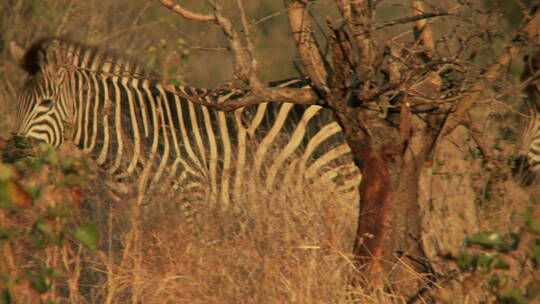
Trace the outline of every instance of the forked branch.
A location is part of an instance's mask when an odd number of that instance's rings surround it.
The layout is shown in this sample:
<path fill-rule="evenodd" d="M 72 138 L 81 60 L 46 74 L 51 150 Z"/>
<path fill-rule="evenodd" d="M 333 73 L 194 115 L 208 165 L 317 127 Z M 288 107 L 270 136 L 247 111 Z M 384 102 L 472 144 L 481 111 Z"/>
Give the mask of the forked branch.
<path fill-rule="evenodd" d="M 256 74 L 256 70 L 254 56 L 252 52 L 253 48 L 249 45 L 249 36 L 245 39 L 248 43 L 247 47 L 243 44 L 241 37 L 234 28 L 230 20 L 224 16 L 221 12 L 219 5 L 214 5 L 212 14 L 205 14 L 197 13 L 187 9 L 184 7 L 169 0 L 159 0 L 161 4 L 165 7 L 187 19 L 202 22 L 213 22 L 219 26 L 227 39 L 234 58 L 234 74 L 235 78 L 240 80 L 253 88 L 261 88 L 265 86 L 259 79 Z M 242 14 L 244 13 L 242 8 L 241 10 Z"/>
<path fill-rule="evenodd" d="M 162 5 L 185 18 L 194 21 L 215 23 L 219 26 L 227 39 L 234 57 L 235 77 L 247 84 L 247 89 L 243 91 L 240 97 L 225 94 L 221 94 L 219 102 L 212 102 L 203 95 L 197 96 L 186 94 L 172 86 L 166 88 L 171 92 L 194 103 L 218 109 L 227 112 L 246 106 L 268 102 L 285 102 L 306 105 L 322 105 L 322 100 L 312 89 L 269 88 L 259 80 L 256 74 L 256 64 L 253 45 L 249 36 L 249 29 L 243 6 L 242 0 L 237 0 L 237 5 L 240 12 L 245 35 L 244 40 L 235 30 L 230 20 L 222 14 L 220 8 L 217 4 L 213 4 L 213 14 L 202 14 L 191 11 L 180 5 L 168 0 L 159 0 Z M 324 88 L 326 84 L 326 72 L 317 46 L 314 41 L 309 25 L 306 11 L 299 5 L 300 10 L 290 10 L 298 43 L 302 44 L 303 58 L 310 58 L 309 63 L 304 63 L 317 88 Z"/>

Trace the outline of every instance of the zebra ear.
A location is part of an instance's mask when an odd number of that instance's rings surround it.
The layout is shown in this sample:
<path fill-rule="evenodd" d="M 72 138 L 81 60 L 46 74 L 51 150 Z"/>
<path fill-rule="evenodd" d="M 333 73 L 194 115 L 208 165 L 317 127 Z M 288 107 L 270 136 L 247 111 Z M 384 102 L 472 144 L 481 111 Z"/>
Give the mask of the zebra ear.
<path fill-rule="evenodd" d="M 22 61 L 25 53 L 25 49 L 18 44 L 14 41 L 11 41 L 9 45 L 10 54 L 13 60 L 16 62 L 20 64 Z"/>
<path fill-rule="evenodd" d="M 22 50 L 24 49 L 12 41 L 10 44 L 10 48 L 11 54 L 14 59 L 20 58 L 19 63 L 21 68 L 31 75 L 33 75 L 39 72 L 46 61 L 46 55 L 48 43 L 49 39 L 45 37 L 38 40 L 31 45 L 27 50 Z"/>

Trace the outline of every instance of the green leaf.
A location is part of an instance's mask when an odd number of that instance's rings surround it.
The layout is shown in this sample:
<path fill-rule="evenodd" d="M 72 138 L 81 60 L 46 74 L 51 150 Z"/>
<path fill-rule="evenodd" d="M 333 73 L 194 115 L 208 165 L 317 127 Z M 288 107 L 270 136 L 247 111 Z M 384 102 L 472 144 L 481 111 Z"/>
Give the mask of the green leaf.
<path fill-rule="evenodd" d="M 534 214 L 530 208 L 525 210 L 523 216 L 528 229 L 533 233 L 536 234 L 540 234 L 540 220 L 534 218 Z"/>
<path fill-rule="evenodd" d="M 64 171 L 67 171 L 71 169 L 75 159 L 67 157 L 69 158 L 63 158 L 61 161 L 61 166 Z"/>
<path fill-rule="evenodd" d="M 12 180 L 8 180 L 4 181 L 0 180 L 0 209 L 15 210 L 23 208 L 28 208 L 32 207 L 32 198 L 18 182 Z"/>
<path fill-rule="evenodd" d="M 531 230 L 530 231 L 535 234 L 540 234 L 540 220 L 532 219 L 527 223 L 527 227 Z"/>
<path fill-rule="evenodd" d="M 7 181 L 1 181 L 0 179 L 0 209 L 12 210 L 15 207 L 10 194 L 9 191 L 9 185 Z"/>
<path fill-rule="evenodd" d="M 4 288 L 0 294 L 0 304 L 11 304 L 13 303 L 13 299 L 12 299 L 10 291 L 6 288 L 5 290 Z"/>
<path fill-rule="evenodd" d="M 526 297 L 530 300 L 532 300 L 536 298 L 540 295 L 540 282 L 530 282 L 526 287 Z"/>
<path fill-rule="evenodd" d="M 63 279 L 67 277 L 58 270 L 54 268 L 47 268 L 42 271 L 44 275 L 48 278 L 55 279 Z"/>
<path fill-rule="evenodd" d="M 36 222 L 36 226 L 37 230 L 48 236 L 52 235 L 53 233 L 53 228 L 49 225 L 46 224 L 44 219 L 42 218 L 41 218 Z"/>
<path fill-rule="evenodd" d="M 503 260 L 499 257 L 496 257 L 491 264 L 491 266 L 493 269 L 497 269 L 506 270 L 510 269 L 510 265 Z"/>
<path fill-rule="evenodd" d="M 488 249 L 495 248 L 499 247 L 503 245 L 503 240 L 502 236 L 498 233 L 484 231 L 479 233 L 478 233 L 468 238 L 468 243 L 471 244 L 476 244 Z"/>
<path fill-rule="evenodd" d="M 531 251 L 531 255 L 534 263 L 535 263 L 535 266 L 539 266 L 540 264 L 540 244 L 535 244 L 532 249 Z"/>
<path fill-rule="evenodd" d="M 27 190 L 32 199 L 36 200 L 42 196 L 46 189 L 46 186 L 44 185 L 40 186 L 36 186 L 35 182 L 34 181 L 30 181 L 27 186 Z"/>
<path fill-rule="evenodd" d="M 46 282 L 44 275 L 35 273 L 29 270 L 25 269 L 24 271 L 24 275 L 26 278 L 31 284 L 34 290 L 40 294 L 42 294 L 48 291 L 49 287 L 49 286 Z"/>
<path fill-rule="evenodd" d="M 68 205 L 61 205 L 61 206 L 49 208 L 47 210 L 49 215 L 54 217 L 65 218 L 70 216 L 73 210 L 72 206 Z"/>
<path fill-rule="evenodd" d="M 0 163 L 0 180 L 7 180 L 12 178 L 16 176 L 16 170 L 13 166 L 2 163 Z"/>
<path fill-rule="evenodd" d="M 463 253 L 460 253 L 456 256 L 457 260 L 457 266 L 458 266 L 460 270 L 465 271 L 473 269 L 475 267 L 474 263 L 475 258 L 472 254 L 465 252 L 461 252 Z"/>
<path fill-rule="evenodd" d="M 93 252 L 97 251 L 97 247 L 99 239 L 99 229 L 95 225 L 90 223 L 87 223 L 82 226 L 72 231 L 73 237 L 79 241 L 87 248 Z"/>
<path fill-rule="evenodd" d="M 36 233 L 33 233 L 26 235 L 24 239 L 32 244 L 37 247 L 41 249 L 42 249 L 45 247 L 46 243 L 42 236 L 36 234 Z"/>
<path fill-rule="evenodd" d="M 5 240 L 7 240 L 16 238 L 22 234 L 21 230 L 20 230 L 16 228 L 8 228 L 0 227 L 0 241 Z"/>
<path fill-rule="evenodd" d="M 60 185 L 73 186 L 82 185 L 85 180 L 85 178 L 77 174 L 73 173 L 68 173 L 70 174 L 66 174 L 62 179 L 61 178 Z"/>
<path fill-rule="evenodd" d="M 524 219 L 526 223 L 527 223 L 533 219 L 532 212 L 530 208 L 529 208 L 525 210 L 523 214 Z"/>
<path fill-rule="evenodd" d="M 511 286 L 512 287 L 507 287 L 503 289 L 497 293 L 497 297 L 500 302 L 506 304 L 518 304 L 527 303 L 527 300 L 518 288 Z"/>
<path fill-rule="evenodd" d="M 521 236 L 519 234 L 515 233 L 509 233 L 505 239 L 505 249 L 512 250 L 516 250 L 519 246 L 521 240 Z"/>
<path fill-rule="evenodd" d="M 46 223 L 44 218 L 40 218 L 36 223 L 35 226 L 36 230 L 42 234 L 43 236 L 41 245 L 49 244 L 51 243 L 58 246 L 62 246 L 64 237 L 64 235 L 61 231 L 57 232 L 55 228 L 52 226 Z"/>
<path fill-rule="evenodd" d="M 506 284 L 506 278 L 502 276 L 498 275 L 493 275 L 489 280 L 488 282 L 490 286 L 494 289 L 500 289 L 500 286 Z"/>
<path fill-rule="evenodd" d="M 45 219 L 41 218 L 36 222 L 36 228 L 39 232 L 43 233 L 46 237 L 50 238 L 54 236 L 54 231 L 53 227 L 45 223 Z"/>
<path fill-rule="evenodd" d="M 496 257 L 494 254 L 486 253 L 487 254 L 482 254 L 476 257 L 476 266 L 480 268 L 484 268 L 489 270 L 490 266 L 491 266 L 492 262 Z"/>
<path fill-rule="evenodd" d="M 46 162 L 54 166 L 58 165 L 59 163 L 59 159 L 58 154 L 56 150 L 50 147 L 46 150 L 46 153 L 44 157 L 44 158 Z"/>

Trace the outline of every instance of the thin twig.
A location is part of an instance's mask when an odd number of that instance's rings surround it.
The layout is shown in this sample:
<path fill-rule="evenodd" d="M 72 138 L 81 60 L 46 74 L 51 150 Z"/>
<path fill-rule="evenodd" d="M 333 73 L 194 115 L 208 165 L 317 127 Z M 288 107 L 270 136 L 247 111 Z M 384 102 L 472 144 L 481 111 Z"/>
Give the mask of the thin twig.
<path fill-rule="evenodd" d="M 133 21 L 131 25 L 131 26 L 135 26 L 138 25 L 139 22 L 142 17 L 142 16 L 152 4 L 152 2 L 148 1 L 140 11 L 136 17 Z"/>
<path fill-rule="evenodd" d="M 205 51 L 212 52 L 222 52 L 227 51 L 230 49 L 223 47 L 219 47 L 213 48 L 209 47 L 191 46 L 187 47 L 191 50 Z"/>
<path fill-rule="evenodd" d="M 238 6 L 241 18 L 244 31 L 244 38 L 246 42 L 247 46 L 247 50 L 252 60 L 251 63 L 251 68 L 256 71 L 257 66 L 257 62 L 254 55 L 255 54 L 255 50 L 250 34 L 249 26 L 247 20 L 245 12 L 243 5 L 243 0 L 237 0 L 237 6 Z"/>
<path fill-rule="evenodd" d="M 386 27 L 392 26 L 400 24 L 404 24 L 418 21 L 420 20 L 432 18 L 444 16 L 454 16 L 456 15 L 448 12 L 441 12 L 439 13 L 426 13 L 417 15 L 394 20 L 383 23 L 375 26 L 374 31 L 376 31 Z"/>
<path fill-rule="evenodd" d="M 188 19 L 203 22 L 216 22 L 217 20 L 216 16 L 212 14 L 202 14 L 190 11 L 191 10 L 186 9 L 178 4 L 173 3 L 172 1 L 166 0 L 159 0 L 160 3 L 164 6 Z"/>
<path fill-rule="evenodd" d="M 254 26 L 264 22 L 268 20 L 276 17 L 280 15 L 281 15 L 286 12 L 286 10 L 283 10 L 276 12 L 266 16 L 254 21 L 252 21 L 250 25 Z"/>
<path fill-rule="evenodd" d="M 485 143 L 486 137 L 475 125 L 474 120 L 470 116 L 470 114 L 467 114 L 462 124 L 469 132 L 470 136 L 472 137 L 484 158 L 485 162 L 491 162 L 494 158 L 491 152 L 491 149 L 487 148 L 493 146 L 493 144 L 489 144 L 489 145 Z"/>

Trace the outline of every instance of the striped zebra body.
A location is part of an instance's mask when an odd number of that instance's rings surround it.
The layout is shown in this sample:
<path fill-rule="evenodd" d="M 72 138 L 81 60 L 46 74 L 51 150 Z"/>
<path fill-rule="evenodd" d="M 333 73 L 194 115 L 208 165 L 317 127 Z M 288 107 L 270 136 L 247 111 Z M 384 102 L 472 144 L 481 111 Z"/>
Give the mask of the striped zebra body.
<path fill-rule="evenodd" d="M 524 185 L 540 185 L 540 82 L 538 81 L 537 74 L 540 68 L 540 53 L 537 53 L 532 56 L 526 56 L 525 65 L 525 69 L 522 75 L 523 82 L 534 80 L 529 83 L 525 89 L 527 96 L 523 104 L 524 112 L 528 113 L 529 119 L 522 119 L 521 132 L 519 137 L 520 145 L 519 155 L 517 159 L 517 171 L 521 180 Z"/>
<path fill-rule="evenodd" d="M 359 176 L 340 128 L 327 110 L 317 106 L 304 106 L 289 104 L 264 103 L 239 109 L 231 113 L 225 113 L 191 102 L 183 95 L 214 103 L 233 99 L 249 93 L 237 91 L 223 92 L 187 87 L 174 87 L 182 94 L 173 94 L 159 79 L 146 76 L 138 66 L 126 60 L 77 43 L 52 38 L 38 41 L 26 52 L 21 65 L 30 75 L 20 92 L 16 131 L 19 135 L 38 139 L 59 147 L 65 138 L 70 139 L 117 180 L 136 185 L 142 195 L 161 185 L 173 184 L 173 188 L 181 188 L 205 201 L 211 197 L 227 205 L 234 199 L 242 196 L 243 186 L 254 178 L 262 178 L 266 187 L 271 188 L 280 183 L 329 182 L 339 186 L 341 191 L 356 195 Z M 293 80 L 283 86 L 298 84 L 299 80 Z"/>
<path fill-rule="evenodd" d="M 530 185 L 533 184 L 540 184 L 540 111 L 533 106 L 529 108 L 529 119 L 522 130 L 521 138 L 521 154 L 520 167 L 521 174 L 524 184 Z"/>

